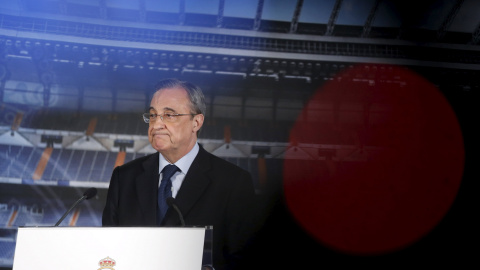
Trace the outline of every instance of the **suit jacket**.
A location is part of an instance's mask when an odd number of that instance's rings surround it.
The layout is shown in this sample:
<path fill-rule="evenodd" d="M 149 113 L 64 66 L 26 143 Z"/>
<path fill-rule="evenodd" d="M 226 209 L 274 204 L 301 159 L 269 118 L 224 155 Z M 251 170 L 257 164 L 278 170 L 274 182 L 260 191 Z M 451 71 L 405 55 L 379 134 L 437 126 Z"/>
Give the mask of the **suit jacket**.
<path fill-rule="evenodd" d="M 206 226 L 213 225 L 212 257 L 215 269 L 231 269 L 241 258 L 243 248 L 252 235 L 257 225 L 251 207 L 255 194 L 252 179 L 250 173 L 233 164 L 211 154 L 201 147 L 193 162 L 176 197 L 175 202 L 183 215 L 186 226 Z M 103 226 L 156 226 L 158 183 L 159 185 L 159 152 L 136 159 L 114 169 L 111 179 L 102 219 Z M 167 212 L 161 226 L 180 226 L 180 217 L 171 207 Z"/>

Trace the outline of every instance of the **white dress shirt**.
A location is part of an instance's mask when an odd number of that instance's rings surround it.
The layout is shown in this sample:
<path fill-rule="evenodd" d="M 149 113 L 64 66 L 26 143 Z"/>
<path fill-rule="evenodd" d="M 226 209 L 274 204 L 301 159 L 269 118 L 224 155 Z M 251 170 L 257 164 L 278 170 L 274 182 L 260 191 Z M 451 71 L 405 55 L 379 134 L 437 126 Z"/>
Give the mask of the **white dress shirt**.
<path fill-rule="evenodd" d="M 172 184 L 172 197 L 175 198 L 192 163 L 199 151 L 199 147 L 198 143 L 195 143 L 194 147 L 184 156 L 176 162 L 174 163 L 180 170 L 175 173 L 171 178 Z M 159 174 L 161 173 L 164 167 L 170 164 L 163 156 L 161 153 L 159 156 Z M 161 174 L 159 183 L 159 187 L 163 177 L 163 174 Z"/>

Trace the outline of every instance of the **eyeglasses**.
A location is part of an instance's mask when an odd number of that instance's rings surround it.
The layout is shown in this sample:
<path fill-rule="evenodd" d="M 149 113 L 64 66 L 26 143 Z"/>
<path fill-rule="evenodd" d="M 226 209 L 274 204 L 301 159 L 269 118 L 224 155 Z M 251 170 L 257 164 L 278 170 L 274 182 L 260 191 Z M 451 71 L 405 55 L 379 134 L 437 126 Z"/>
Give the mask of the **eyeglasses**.
<path fill-rule="evenodd" d="M 182 116 L 189 115 L 194 116 L 198 114 L 181 114 L 165 112 L 163 114 L 149 113 L 143 113 L 142 115 L 145 122 L 146 123 L 150 123 L 156 121 L 157 117 L 161 117 L 160 118 L 162 121 L 172 123 L 177 121 L 178 120 L 178 116 Z"/>

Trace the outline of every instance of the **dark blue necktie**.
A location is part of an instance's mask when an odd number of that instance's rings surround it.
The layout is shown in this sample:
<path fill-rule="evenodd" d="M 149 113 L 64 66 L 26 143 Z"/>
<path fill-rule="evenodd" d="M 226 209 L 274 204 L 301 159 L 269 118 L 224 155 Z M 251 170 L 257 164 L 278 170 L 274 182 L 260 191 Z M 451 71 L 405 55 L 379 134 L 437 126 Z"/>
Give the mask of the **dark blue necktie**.
<path fill-rule="evenodd" d="M 171 164 L 168 165 L 163 168 L 162 172 L 163 174 L 160 186 L 158 190 L 158 206 L 157 223 L 159 226 L 168 209 L 168 204 L 167 206 L 166 200 L 168 197 L 172 197 L 172 186 L 171 177 L 180 169 L 176 166 Z"/>

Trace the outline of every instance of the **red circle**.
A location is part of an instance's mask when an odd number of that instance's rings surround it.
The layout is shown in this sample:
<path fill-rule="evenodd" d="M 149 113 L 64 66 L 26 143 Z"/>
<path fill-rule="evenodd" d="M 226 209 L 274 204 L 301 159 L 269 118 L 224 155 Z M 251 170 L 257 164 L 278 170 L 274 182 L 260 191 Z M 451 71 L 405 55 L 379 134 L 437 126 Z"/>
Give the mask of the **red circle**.
<path fill-rule="evenodd" d="M 290 134 L 290 148 L 285 152 L 284 171 L 284 195 L 289 210 L 304 230 L 324 244 L 336 250 L 352 254 L 381 254 L 404 248 L 422 238 L 444 217 L 456 196 L 461 181 L 464 164 L 464 150 L 462 134 L 456 117 L 448 102 L 435 86 L 423 78 L 405 68 L 387 65 L 356 66 L 342 72 L 333 80 L 327 83 L 314 94 L 299 116 Z"/>

